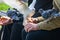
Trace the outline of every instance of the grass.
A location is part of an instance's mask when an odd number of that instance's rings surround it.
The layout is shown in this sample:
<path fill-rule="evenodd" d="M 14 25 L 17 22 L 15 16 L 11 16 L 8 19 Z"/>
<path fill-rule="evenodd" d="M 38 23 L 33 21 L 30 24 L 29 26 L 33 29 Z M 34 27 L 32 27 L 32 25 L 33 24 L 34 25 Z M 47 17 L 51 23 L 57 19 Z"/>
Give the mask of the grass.
<path fill-rule="evenodd" d="M 0 3 L 0 11 L 3 10 L 3 11 L 7 11 L 8 7 L 9 9 L 10 7 L 4 3 Z"/>

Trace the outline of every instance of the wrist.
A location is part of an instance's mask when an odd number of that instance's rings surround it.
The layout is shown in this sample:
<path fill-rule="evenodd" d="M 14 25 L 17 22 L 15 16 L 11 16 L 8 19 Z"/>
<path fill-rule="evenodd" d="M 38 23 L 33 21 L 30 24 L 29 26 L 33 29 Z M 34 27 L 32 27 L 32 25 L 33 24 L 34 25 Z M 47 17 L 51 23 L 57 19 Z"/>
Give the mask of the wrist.
<path fill-rule="evenodd" d="M 38 23 L 37 25 L 37 29 L 40 30 L 40 27 Z"/>
<path fill-rule="evenodd" d="M 41 22 L 36 25 L 38 26 L 40 30 L 44 29 L 44 27 L 43 22 Z"/>

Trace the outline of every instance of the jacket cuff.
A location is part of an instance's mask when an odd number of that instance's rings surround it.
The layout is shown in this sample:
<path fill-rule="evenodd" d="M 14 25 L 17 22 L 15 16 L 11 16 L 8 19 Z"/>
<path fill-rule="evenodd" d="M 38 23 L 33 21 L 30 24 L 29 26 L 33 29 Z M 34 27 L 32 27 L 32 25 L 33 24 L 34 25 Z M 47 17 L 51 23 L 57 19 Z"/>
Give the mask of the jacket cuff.
<path fill-rule="evenodd" d="M 38 23 L 38 26 L 40 30 L 50 30 L 58 28 L 56 25 L 50 22 L 49 23 L 45 22 L 42 22 Z"/>

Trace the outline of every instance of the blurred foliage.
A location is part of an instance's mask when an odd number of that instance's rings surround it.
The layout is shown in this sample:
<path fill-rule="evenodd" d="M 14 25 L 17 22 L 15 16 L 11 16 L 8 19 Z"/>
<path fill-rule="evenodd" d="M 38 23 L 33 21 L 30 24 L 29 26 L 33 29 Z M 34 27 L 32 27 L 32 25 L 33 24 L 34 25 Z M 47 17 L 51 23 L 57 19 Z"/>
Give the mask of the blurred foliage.
<path fill-rule="evenodd" d="M 3 10 L 3 11 L 7 11 L 8 7 L 9 9 L 10 7 L 4 3 L 0 3 L 0 11 Z"/>

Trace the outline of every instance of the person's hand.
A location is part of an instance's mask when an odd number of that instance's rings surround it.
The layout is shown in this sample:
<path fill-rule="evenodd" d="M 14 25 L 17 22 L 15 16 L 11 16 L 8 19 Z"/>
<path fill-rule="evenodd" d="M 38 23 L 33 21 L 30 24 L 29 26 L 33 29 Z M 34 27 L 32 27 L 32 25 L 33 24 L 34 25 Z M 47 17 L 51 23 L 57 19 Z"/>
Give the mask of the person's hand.
<path fill-rule="evenodd" d="M 8 17 L 1 17 L 0 20 L 0 25 L 5 25 L 13 23 L 12 19 Z"/>
<path fill-rule="evenodd" d="M 24 26 L 29 23 L 36 23 L 36 21 L 37 23 L 36 18 L 33 18 L 29 17 L 25 20 L 24 20 L 23 24 Z"/>
<path fill-rule="evenodd" d="M 8 20 L 4 21 L 2 25 L 5 25 L 13 23 L 12 19 L 6 19 Z"/>
<path fill-rule="evenodd" d="M 29 24 L 26 24 L 24 28 L 26 32 L 29 32 L 33 30 L 34 31 L 35 30 L 39 30 L 39 28 L 37 24 L 31 23 L 27 23 Z"/>
<path fill-rule="evenodd" d="M 28 18 L 28 22 L 35 23 L 37 23 L 38 19 L 36 18 Z"/>

